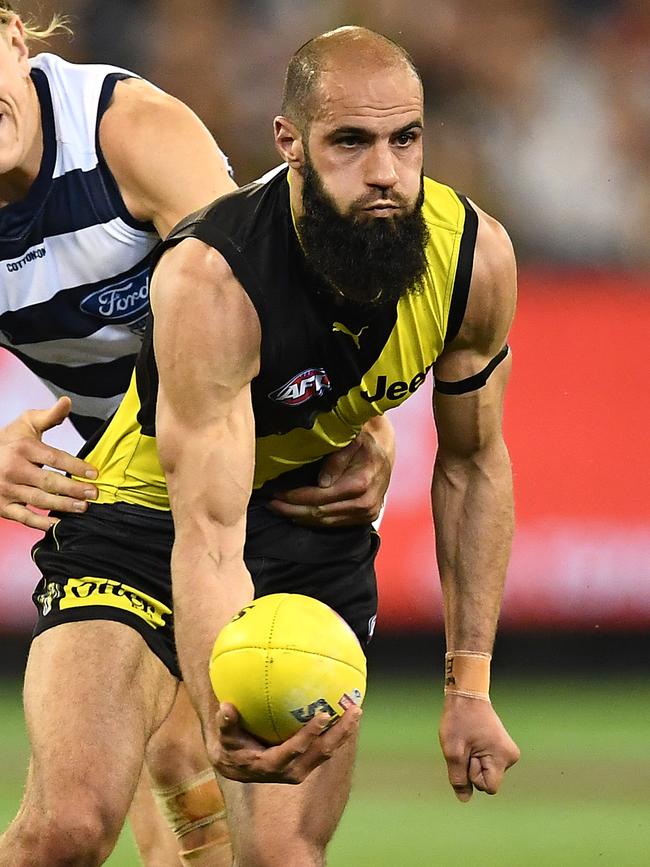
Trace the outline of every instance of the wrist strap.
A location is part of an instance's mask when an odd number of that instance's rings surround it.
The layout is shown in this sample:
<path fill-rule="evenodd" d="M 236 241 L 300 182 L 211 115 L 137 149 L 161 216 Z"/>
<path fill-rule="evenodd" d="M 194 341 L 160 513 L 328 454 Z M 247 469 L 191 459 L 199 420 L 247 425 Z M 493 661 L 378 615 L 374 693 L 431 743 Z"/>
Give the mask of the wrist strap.
<path fill-rule="evenodd" d="M 462 650 L 456 650 L 445 653 L 445 678 L 444 693 L 460 695 L 469 698 L 490 701 L 489 695 L 491 654 L 482 652 Z"/>

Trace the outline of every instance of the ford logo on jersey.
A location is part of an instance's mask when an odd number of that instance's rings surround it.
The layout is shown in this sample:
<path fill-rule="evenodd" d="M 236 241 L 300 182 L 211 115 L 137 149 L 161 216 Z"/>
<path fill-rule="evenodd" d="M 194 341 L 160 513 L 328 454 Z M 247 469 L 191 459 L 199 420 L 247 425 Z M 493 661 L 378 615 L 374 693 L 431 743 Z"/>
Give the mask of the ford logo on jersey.
<path fill-rule="evenodd" d="M 321 396 L 332 387 L 329 378 L 324 368 L 309 368 L 299 373 L 279 388 L 269 393 L 268 397 L 275 401 L 291 406 L 300 405 L 315 396 Z"/>
<path fill-rule="evenodd" d="M 149 305 L 148 277 L 148 267 L 128 278 L 95 291 L 85 297 L 80 304 L 80 309 L 84 312 L 100 318 L 122 323 L 128 324 L 142 318 Z"/>

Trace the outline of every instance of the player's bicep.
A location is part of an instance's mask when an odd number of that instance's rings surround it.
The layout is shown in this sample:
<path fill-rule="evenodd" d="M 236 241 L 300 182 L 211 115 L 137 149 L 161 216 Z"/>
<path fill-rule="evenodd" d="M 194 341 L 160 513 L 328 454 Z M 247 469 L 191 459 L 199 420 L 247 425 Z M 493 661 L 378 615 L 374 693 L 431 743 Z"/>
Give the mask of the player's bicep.
<path fill-rule="evenodd" d="M 460 458 L 468 458 L 486 448 L 501 437 L 504 394 L 510 373 L 512 361 L 509 351 L 490 374 L 484 384 L 461 393 L 449 394 L 434 387 L 433 408 L 440 453 L 454 455 Z"/>
<path fill-rule="evenodd" d="M 467 308 L 458 335 L 445 349 L 435 364 L 434 413 L 441 450 L 460 455 L 468 455 L 484 448 L 496 437 L 500 437 L 504 394 L 513 361 L 507 341 L 514 314 L 516 295 L 516 268 L 511 243 L 505 231 L 496 221 L 477 209 L 479 213 L 479 227 Z"/>
<path fill-rule="evenodd" d="M 227 522 L 229 502 L 240 512 L 245 507 L 250 491 L 254 458 L 254 425 L 250 397 L 250 382 L 257 372 L 259 363 L 259 322 L 249 299 L 220 255 L 199 241 L 188 239 L 164 255 L 152 279 L 152 301 L 154 340 L 159 382 L 156 418 L 158 450 L 168 483 L 173 509 L 209 508 L 223 511 L 222 518 Z"/>

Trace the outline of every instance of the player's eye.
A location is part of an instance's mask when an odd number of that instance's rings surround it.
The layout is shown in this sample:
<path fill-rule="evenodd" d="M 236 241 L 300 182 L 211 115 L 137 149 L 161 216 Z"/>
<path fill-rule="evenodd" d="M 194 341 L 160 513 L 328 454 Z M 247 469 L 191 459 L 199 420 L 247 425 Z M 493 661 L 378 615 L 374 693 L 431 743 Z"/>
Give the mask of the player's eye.
<path fill-rule="evenodd" d="M 403 147 L 407 146 L 417 139 L 418 135 L 415 131 L 407 131 L 409 132 L 400 133 L 394 140 L 397 145 Z"/>
<path fill-rule="evenodd" d="M 362 139 L 358 136 L 349 135 L 340 138 L 336 140 L 336 144 L 341 146 L 345 148 L 351 148 L 362 144 Z"/>

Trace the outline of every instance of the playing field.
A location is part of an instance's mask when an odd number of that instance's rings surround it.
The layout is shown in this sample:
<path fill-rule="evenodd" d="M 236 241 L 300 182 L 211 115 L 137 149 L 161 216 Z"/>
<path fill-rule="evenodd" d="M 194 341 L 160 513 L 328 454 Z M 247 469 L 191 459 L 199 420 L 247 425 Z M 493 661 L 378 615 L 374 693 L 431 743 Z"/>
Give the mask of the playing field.
<path fill-rule="evenodd" d="M 520 867 L 643 867 L 650 857 L 650 681 L 559 681 L 552 683 L 501 682 L 493 691 L 493 699 L 522 750 L 522 761 L 510 774 L 503 792 L 495 798 L 476 795 L 469 805 L 458 804 L 447 785 L 437 743 L 438 694 L 420 681 L 377 681 L 367 700 L 362 745 L 352 800 L 330 852 L 329 867 Z M 4 827 L 17 804 L 27 755 L 17 686 L 0 683 L 0 824 Z M 113 867 L 130 867 L 139 863 L 127 834 L 107 863 Z"/>

